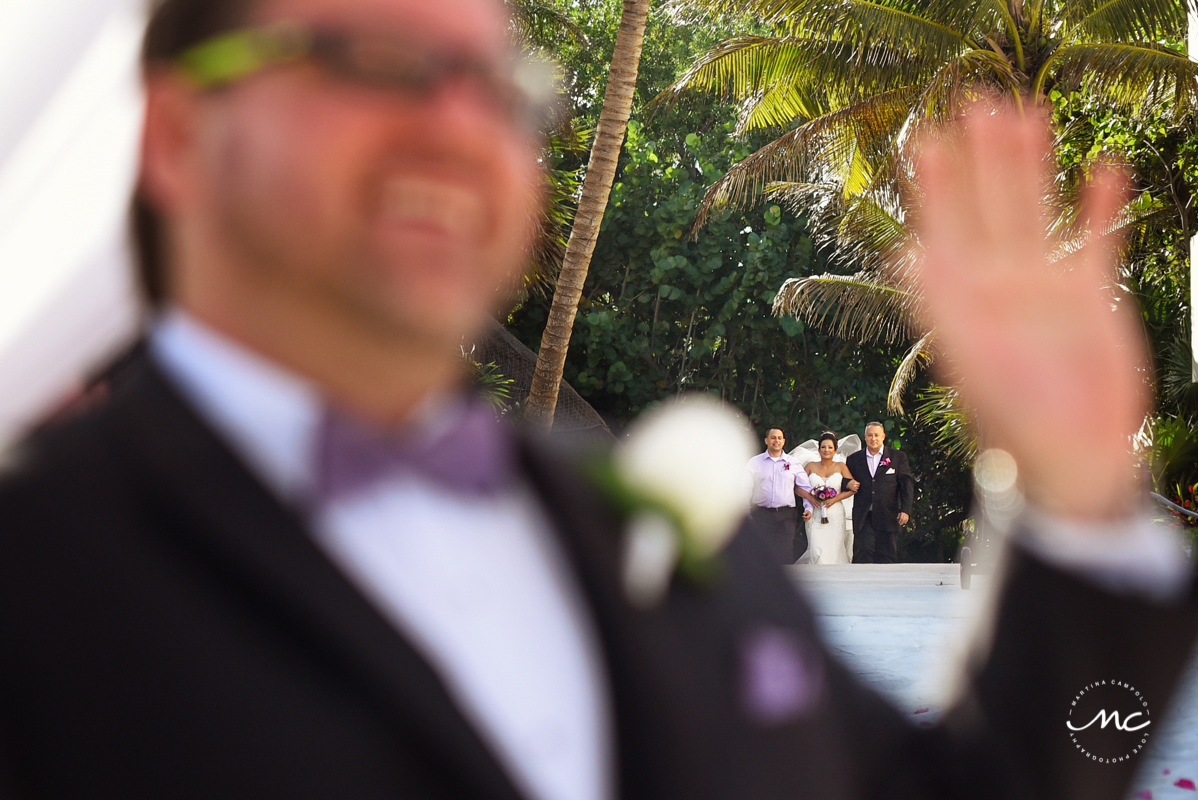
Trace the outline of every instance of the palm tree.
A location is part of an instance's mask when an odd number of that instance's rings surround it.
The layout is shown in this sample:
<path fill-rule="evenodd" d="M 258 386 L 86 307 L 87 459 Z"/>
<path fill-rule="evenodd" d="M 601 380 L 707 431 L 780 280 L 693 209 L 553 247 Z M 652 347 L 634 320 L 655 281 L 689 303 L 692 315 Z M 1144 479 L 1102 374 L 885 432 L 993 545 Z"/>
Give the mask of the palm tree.
<path fill-rule="evenodd" d="M 1004 97 L 1021 108 L 1044 106 L 1066 96 L 1097 110 L 1121 114 L 1148 111 L 1176 119 L 1191 116 L 1198 102 L 1197 69 L 1182 49 L 1167 44 L 1184 40 L 1186 8 L 1182 0 L 675 0 L 683 10 L 754 15 L 769 34 L 729 38 L 700 59 L 655 102 L 671 102 L 690 91 L 716 92 L 739 104 L 739 132 L 782 128 L 783 134 L 742 161 L 709 189 L 694 229 L 722 209 L 772 199 L 807 215 L 817 236 L 830 244 L 836 257 L 859 270 L 855 275 L 825 275 L 786 281 L 775 299 L 775 313 L 791 314 L 849 340 L 908 346 L 887 398 L 891 409 L 902 413 L 904 392 L 912 378 L 935 358 L 935 335 L 918 324 L 919 295 L 905 278 L 902 257 L 912 243 L 905 216 L 914 209 L 910 184 L 912 142 L 980 97 Z M 1083 226 L 1075 204 L 1077 174 L 1058 175 L 1057 228 L 1065 249 Z M 972 447 L 951 392 L 934 388 L 923 412 L 946 421 L 945 435 L 961 434 L 955 446 Z M 1143 195 L 1130 204 L 1123 224 L 1144 224 L 1161 206 Z"/>
<path fill-rule="evenodd" d="M 565 253 L 574 197 L 577 193 L 577 181 L 573 171 L 557 169 L 554 165 L 559 156 L 584 151 L 588 132 L 576 128 L 566 114 L 561 116 L 560 123 L 550 132 L 545 148 L 547 200 L 537 221 L 538 232 L 526 267 L 524 289 L 543 296 L 552 290 Z M 511 32 L 517 43 L 527 52 L 556 54 L 567 42 L 587 47 L 589 43 L 583 29 L 567 14 L 546 0 L 505 0 L 511 21 Z"/>
<path fill-rule="evenodd" d="M 524 413 L 526 420 L 545 429 L 551 428 L 570 339 L 581 295 L 613 182 L 631 111 L 649 9 L 651 0 L 624 0 L 621 21 L 615 44 L 603 103 L 577 209 L 556 285 L 553 299 L 538 355 L 534 376 Z"/>

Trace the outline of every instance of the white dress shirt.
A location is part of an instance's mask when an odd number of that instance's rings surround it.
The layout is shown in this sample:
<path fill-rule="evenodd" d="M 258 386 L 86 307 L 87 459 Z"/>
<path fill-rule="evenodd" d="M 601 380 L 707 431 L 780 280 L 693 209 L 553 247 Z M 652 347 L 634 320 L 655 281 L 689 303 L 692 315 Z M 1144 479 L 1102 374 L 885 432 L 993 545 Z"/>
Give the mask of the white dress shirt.
<path fill-rule="evenodd" d="M 461 496 L 413 476 L 394 479 L 347 499 L 335 501 L 310 521 L 315 540 L 373 604 L 429 660 L 462 712 L 488 744 L 517 787 L 534 800 L 611 800 L 615 790 L 610 694 L 595 625 L 541 507 L 525 485 L 490 497 Z M 299 503 L 314 484 L 313 440 L 323 401 L 314 386 L 241 347 L 179 311 L 166 314 L 151 336 L 151 354 L 199 412 L 283 501 Z"/>

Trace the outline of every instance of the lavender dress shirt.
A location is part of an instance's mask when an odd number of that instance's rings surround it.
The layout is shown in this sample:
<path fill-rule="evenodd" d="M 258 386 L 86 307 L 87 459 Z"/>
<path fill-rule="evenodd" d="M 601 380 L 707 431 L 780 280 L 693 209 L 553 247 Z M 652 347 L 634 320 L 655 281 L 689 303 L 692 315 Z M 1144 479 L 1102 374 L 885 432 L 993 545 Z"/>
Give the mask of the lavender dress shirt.
<path fill-rule="evenodd" d="M 811 492 L 811 486 L 808 476 L 798 461 L 784 453 L 778 458 L 771 457 L 767 451 L 749 460 L 746 468 L 752 480 L 752 505 L 759 507 L 772 508 L 796 506 L 795 487 Z M 812 505 L 804 499 L 804 507 L 808 510 L 813 510 Z"/>

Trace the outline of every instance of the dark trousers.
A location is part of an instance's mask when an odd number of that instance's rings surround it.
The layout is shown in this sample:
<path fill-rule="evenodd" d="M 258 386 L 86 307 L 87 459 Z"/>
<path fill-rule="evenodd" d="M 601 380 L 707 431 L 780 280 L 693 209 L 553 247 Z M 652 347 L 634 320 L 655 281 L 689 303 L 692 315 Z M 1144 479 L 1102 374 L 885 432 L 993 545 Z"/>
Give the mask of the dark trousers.
<path fill-rule="evenodd" d="M 872 513 L 866 516 L 862 524 L 854 527 L 853 563 L 893 563 L 897 561 L 896 534 L 891 531 L 879 531 L 873 527 Z"/>
<path fill-rule="evenodd" d="M 774 554 L 778 564 L 793 564 L 796 559 L 794 552 L 796 527 L 799 516 L 796 507 L 783 507 L 774 509 L 755 506 L 750 515 L 752 526 L 763 539 Z"/>

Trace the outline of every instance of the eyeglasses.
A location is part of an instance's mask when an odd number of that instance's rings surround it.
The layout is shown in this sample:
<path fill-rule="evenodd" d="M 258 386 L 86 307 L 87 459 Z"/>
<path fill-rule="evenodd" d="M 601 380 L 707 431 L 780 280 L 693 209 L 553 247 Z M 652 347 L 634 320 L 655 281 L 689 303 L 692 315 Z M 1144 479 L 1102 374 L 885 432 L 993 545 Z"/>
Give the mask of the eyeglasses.
<path fill-rule="evenodd" d="M 547 133 L 559 121 L 562 111 L 559 70 L 553 62 L 532 56 L 513 57 L 494 63 L 466 52 L 434 51 L 382 34 L 356 33 L 308 27 L 288 21 L 261 27 L 238 30 L 212 37 L 182 53 L 176 64 L 193 84 L 202 89 L 215 89 L 243 79 L 267 68 L 307 60 L 311 60 L 338 78 L 362 86 L 416 98 L 428 98 L 446 84 L 463 80 L 473 82 L 492 105 L 511 121 L 529 133 Z"/>

